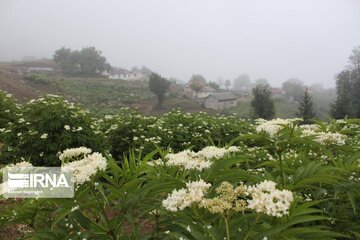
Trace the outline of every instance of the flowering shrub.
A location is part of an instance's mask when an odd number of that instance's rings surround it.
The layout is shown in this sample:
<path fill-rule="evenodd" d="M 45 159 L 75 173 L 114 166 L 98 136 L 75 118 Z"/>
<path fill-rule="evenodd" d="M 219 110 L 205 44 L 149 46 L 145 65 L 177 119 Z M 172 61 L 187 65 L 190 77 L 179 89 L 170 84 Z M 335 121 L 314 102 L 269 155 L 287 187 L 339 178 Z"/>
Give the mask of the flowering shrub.
<path fill-rule="evenodd" d="M 58 152 L 68 148 L 75 147 L 86 146 L 98 151 L 103 151 L 102 136 L 97 130 L 89 113 L 55 95 L 46 95 L 48 96 L 31 101 L 23 107 L 18 115 L 18 119 L 10 124 L 7 125 L 3 134 L 4 145 L 1 153 L 0 160 L 3 163 L 10 163 L 25 160 L 29 161 L 34 165 L 56 166 L 60 164 L 57 158 Z"/>
<path fill-rule="evenodd" d="M 15 103 L 11 97 L 11 95 L 5 92 L 0 90 L 0 136 L 6 129 L 7 125 L 12 123 L 17 117 L 16 115 L 18 111 L 18 108 Z"/>
<path fill-rule="evenodd" d="M 146 117 L 128 109 L 124 109 L 121 113 L 113 116 L 109 115 L 99 121 L 100 128 L 107 137 L 111 154 L 116 158 L 122 158 L 124 153 L 128 153 L 130 148 L 145 154 L 149 153 L 157 147 L 164 148 L 170 148 L 176 152 L 188 149 L 199 150 L 209 145 L 218 144 L 224 145 L 240 135 L 248 132 L 252 127 L 249 123 L 234 116 L 210 116 L 205 113 L 184 113 L 178 110 L 173 111 L 160 117 L 153 117 L 155 116 Z"/>
<path fill-rule="evenodd" d="M 13 137 L 17 137 L 18 129 L 30 130 L 28 126 L 37 126 L 36 141 L 48 141 L 49 146 L 54 145 L 55 150 L 44 153 L 44 160 L 53 154 L 56 165 L 75 168 L 76 193 L 74 199 L 25 199 L 0 208 L 0 225 L 11 224 L 22 224 L 29 229 L 23 238 L 44 239 L 210 239 L 312 239 L 357 239 L 360 235 L 359 215 L 360 189 L 360 120 L 354 119 L 300 126 L 298 120 L 278 119 L 270 121 L 260 120 L 253 124 L 233 117 L 217 116 L 212 117 L 203 113 L 187 114 L 175 111 L 160 117 L 145 117 L 124 108 L 117 116 L 107 116 L 95 122 L 87 115 L 67 104 L 63 119 L 58 128 L 48 129 L 51 121 L 37 123 L 32 115 L 24 111 L 19 120 L 12 125 Z M 85 130 L 90 131 L 88 140 L 100 141 L 102 132 L 106 136 L 105 147 L 99 150 L 90 146 L 92 142 L 63 145 L 63 138 L 55 138 L 54 133 L 79 135 Z M 47 109 L 57 106 L 60 99 L 51 97 L 47 102 L 56 102 L 40 109 L 50 115 Z M 32 159 L 31 150 L 21 152 L 24 159 Z M 48 119 L 41 116 L 41 111 L 35 111 L 39 119 Z M 106 151 L 111 151 L 117 162 Z M 79 118 L 83 119 L 82 125 L 78 124 Z M 45 103 L 33 103 L 40 106 Z M 33 149 L 37 149 L 36 145 L 31 145 Z"/>

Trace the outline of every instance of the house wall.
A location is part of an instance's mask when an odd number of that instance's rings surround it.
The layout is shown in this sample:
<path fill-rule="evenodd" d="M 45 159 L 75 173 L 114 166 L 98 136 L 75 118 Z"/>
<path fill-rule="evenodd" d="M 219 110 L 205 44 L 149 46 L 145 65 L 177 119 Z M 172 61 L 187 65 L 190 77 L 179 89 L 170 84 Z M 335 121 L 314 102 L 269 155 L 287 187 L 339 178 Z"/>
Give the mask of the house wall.
<path fill-rule="evenodd" d="M 213 97 L 211 96 L 207 98 L 204 103 L 204 107 L 208 109 L 213 109 L 218 110 L 218 101 Z"/>
<path fill-rule="evenodd" d="M 209 97 L 205 100 L 204 104 L 205 108 L 213 109 L 216 110 L 220 110 L 227 109 L 232 107 L 236 107 L 237 105 L 237 100 L 223 101 L 219 101 L 213 97 Z"/>
<path fill-rule="evenodd" d="M 109 79 L 114 79 L 131 80 L 139 80 L 144 78 L 144 75 L 140 73 L 123 73 L 119 74 L 111 74 L 109 75 Z"/>

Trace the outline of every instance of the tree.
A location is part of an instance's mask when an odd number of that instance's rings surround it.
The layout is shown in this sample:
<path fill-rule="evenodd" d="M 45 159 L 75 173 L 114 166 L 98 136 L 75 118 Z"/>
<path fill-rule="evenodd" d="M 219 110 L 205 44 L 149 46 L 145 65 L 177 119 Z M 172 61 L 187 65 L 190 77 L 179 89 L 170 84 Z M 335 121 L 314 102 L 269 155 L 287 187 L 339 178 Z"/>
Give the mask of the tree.
<path fill-rule="evenodd" d="M 275 116 L 275 112 L 273 100 L 271 98 L 271 94 L 270 85 L 266 84 L 257 84 L 252 90 L 254 98 L 252 99 L 251 104 L 253 110 L 256 118 L 271 119 Z"/>
<path fill-rule="evenodd" d="M 245 74 L 242 74 L 233 80 L 233 89 L 238 90 L 245 90 L 249 88 L 251 84 L 250 78 L 249 75 Z"/>
<path fill-rule="evenodd" d="M 312 121 L 316 116 L 316 112 L 314 109 L 311 93 L 310 95 L 308 88 L 305 88 L 305 90 L 302 98 L 299 103 L 299 109 L 298 107 L 297 117 L 299 117 L 303 118 L 303 123 L 306 124 L 312 123 Z"/>
<path fill-rule="evenodd" d="M 78 63 L 80 66 L 80 73 L 83 75 L 88 75 L 92 76 L 100 74 L 106 70 L 107 70 L 107 62 L 105 57 L 101 55 L 103 53 L 99 50 L 96 50 L 95 47 L 86 47 L 88 48 L 83 48 L 79 53 L 78 59 Z"/>
<path fill-rule="evenodd" d="M 309 87 L 309 90 L 314 93 L 314 92 L 317 93 L 322 93 L 326 90 L 325 89 L 323 85 L 318 83 L 314 83 L 313 85 L 312 83 Z"/>
<path fill-rule="evenodd" d="M 258 79 L 255 81 L 256 86 L 257 85 L 269 85 L 268 81 L 266 80 L 268 79 L 262 78 Z"/>
<path fill-rule="evenodd" d="M 149 87 L 150 91 L 154 93 L 157 97 L 158 101 L 158 106 L 162 106 L 161 105 L 163 102 L 165 95 L 165 94 L 168 90 L 171 84 L 166 78 L 164 78 L 158 74 L 153 72 L 150 76 L 149 83 Z"/>
<path fill-rule="evenodd" d="M 222 88 L 224 87 L 224 79 L 220 77 L 217 79 L 217 83 L 221 89 Z"/>
<path fill-rule="evenodd" d="M 231 80 L 227 79 L 226 81 L 225 79 L 225 85 L 227 91 L 231 85 Z"/>
<path fill-rule="evenodd" d="M 71 75 L 75 75 L 80 73 L 80 67 L 78 63 L 78 51 L 73 51 L 69 48 L 68 48 L 63 47 L 57 50 L 56 50 L 54 55 L 53 56 L 54 61 L 62 71 L 66 74 Z"/>
<path fill-rule="evenodd" d="M 220 88 L 220 87 L 217 83 L 213 82 L 209 82 L 209 84 L 207 84 L 215 90 L 219 90 Z"/>
<path fill-rule="evenodd" d="M 332 105 L 331 107 L 330 114 L 333 118 L 338 119 L 344 118 L 344 117 L 348 116 L 352 116 L 351 96 L 350 94 L 352 86 L 351 81 L 351 72 L 348 70 L 344 70 L 336 76 L 337 80 L 336 81 L 337 96 L 335 101 Z"/>
<path fill-rule="evenodd" d="M 336 77 L 336 84 L 337 96 L 335 102 L 332 104 L 330 113 L 332 117 L 337 119 L 342 118 L 346 116 L 353 118 L 360 118 L 360 46 L 353 48 L 352 54 L 349 58 L 349 64 L 346 69 L 339 73 Z"/>
<path fill-rule="evenodd" d="M 201 90 L 206 84 L 206 80 L 205 79 L 202 75 L 194 74 L 191 78 L 189 82 L 189 86 L 195 91 L 197 92 Z"/>
<path fill-rule="evenodd" d="M 203 89 L 206 84 L 206 80 L 205 79 L 202 75 L 194 74 L 191 78 L 189 82 L 189 84 L 190 88 L 194 90 L 196 92 L 196 96 L 198 92 Z"/>
<path fill-rule="evenodd" d="M 286 96 L 291 98 L 295 101 L 299 101 L 302 99 L 304 92 L 304 88 L 303 83 L 301 80 L 292 78 L 286 81 L 282 84 L 282 87 L 285 92 Z"/>
<path fill-rule="evenodd" d="M 105 57 L 101 55 L 102 53 L 94 47 L 90 47 L 84 48 L 80 51 L 75 50 L 73 51 L 69 48 L 62 47 L 56 51 L 53 57 L 54 61 L 65 74 L 70 75 L 79 75 L 94 76 L 99 75 L 105 71 L 109 71 L 111 69 L 111 65 L 107 61 Z"/>

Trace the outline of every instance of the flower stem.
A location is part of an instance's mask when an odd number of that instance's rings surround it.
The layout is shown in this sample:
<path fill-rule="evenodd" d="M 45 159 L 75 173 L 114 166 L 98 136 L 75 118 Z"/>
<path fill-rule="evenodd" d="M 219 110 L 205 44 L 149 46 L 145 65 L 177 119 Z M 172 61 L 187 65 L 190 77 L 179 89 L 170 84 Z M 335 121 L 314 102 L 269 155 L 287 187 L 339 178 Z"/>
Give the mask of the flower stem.
<path fill-rule="evenodd" d="M 283 188 L 285 184 L 285 174 L 283 168 L 283 161 L 282 156 L 281 154 L 277 155 L 279 156 L 280 169 L 281 173 L 282 185 Z"/>
<path fill-rule="evenodd" d="M 227 213 L 224 217 L 226 229 L 226 234 L 227 238 L 225 239 L 230 240 L 230 236 L 229 225 L 228 221 L 228 217 Z"/>
<path fill-rule="evenodd" d="M 246 234 L 243 239 L 243 240 L 247 240 L 251 231 L 256 224 L 259 218 L 260 214 L 256 214 L 255 220 L 254 221 L 250 227 L 249 228 Z"/>
<path fill-rule="evenodd" d="M 209 234 L 212 240 L 216 240 L 216 239 L 211 232 L 207 227 L 205 222 L 200 215 L 195 207 L 193 207 L 191 208 L 195 216 L 200 220 L 202 224 L 205 228 Z"/>

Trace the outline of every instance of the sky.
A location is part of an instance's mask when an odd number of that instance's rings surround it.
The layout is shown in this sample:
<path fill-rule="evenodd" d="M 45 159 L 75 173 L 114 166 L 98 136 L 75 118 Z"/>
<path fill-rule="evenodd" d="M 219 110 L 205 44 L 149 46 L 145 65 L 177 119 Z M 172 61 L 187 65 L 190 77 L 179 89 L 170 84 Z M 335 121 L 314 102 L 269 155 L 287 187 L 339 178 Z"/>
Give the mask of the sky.
<path fill-rule="evenodd" d="M 129 69 L 134 66 L 145 66 L 166 77 L 174 77 L 187 82 L 193 74 L 201 74 L 209 81 L 216 81 L 220 78 L 231 79 L 245 73 L 254 81 L 259 78 L 265 78 L 275 87 L 290 78 L 298 78 L 306 84 L 320 83 L 327 87 L 335 86 L 334 76 L 346 66 L 353 47 L 360 45 L 360 0 L 100 0 L 0 0 L 0 61 L 18 60 L 28 56 L 51 58 L 55 50 L 65 46 L 75 50 L 90 46 L 94 46 L 101 51 L 111 65 Z"/>

